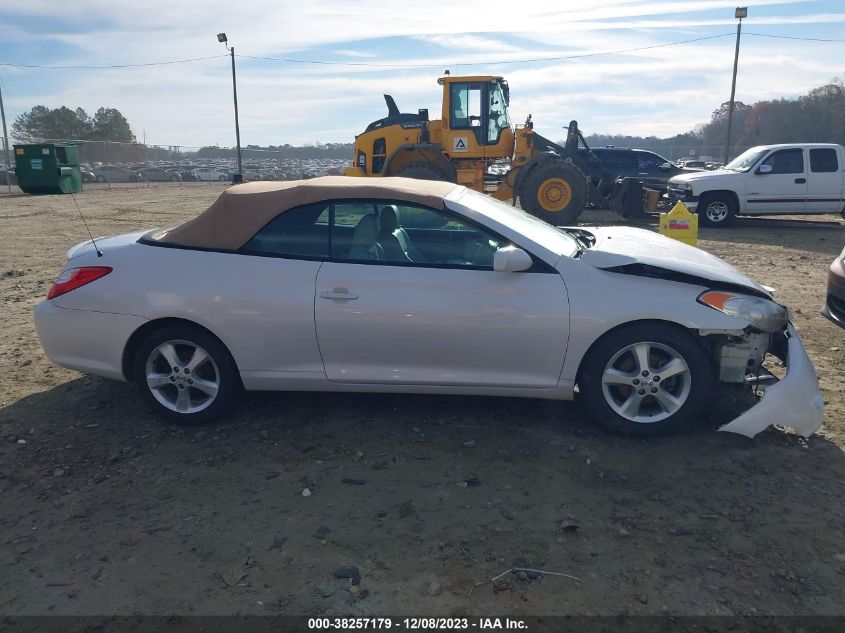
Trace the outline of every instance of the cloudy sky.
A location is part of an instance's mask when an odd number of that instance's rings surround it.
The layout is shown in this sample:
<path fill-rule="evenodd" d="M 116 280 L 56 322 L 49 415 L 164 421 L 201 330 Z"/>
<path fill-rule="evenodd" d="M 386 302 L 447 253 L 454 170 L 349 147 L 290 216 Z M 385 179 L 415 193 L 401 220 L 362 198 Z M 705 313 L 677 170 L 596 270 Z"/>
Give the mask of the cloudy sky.
<path fill-rule="evenodd" d="M 234 145 L 230 61 L 214 35 L 224 30 L 236 49 L 241 133 L 243 145 L 351 141 L 355 133 L 387 112 L 381 94 L 392 93 L 403 112 L 425 107 L 438 113 L 441 95 L 436 79 L 447 67 L 454 74 L 505 75 L 511 87 L 511 111 L 516 123 L 532 112 L 538 132 L 560 139 L 569 120 L 576 118 L 585 132 L 671 136 L 708 120 L 713 109 L 729 98 L 734 46 L 736 0 L 531 0 L 525 3 L 484 0 L 407 2 L 392 0 L 216 0 L 72 1 L 73 14 L 56 10 L 56 0 L 0 0 L 0 81 L 9 122 L 35 105 L 82 107 L 91 113 L 102 105 L 123 111 L 139 139 L 160 145 Z M 746 102 L 799 94 L 845 73 L 845 0 L 745 0 L 750 15 L 744 23 L 736 99 Z M 207 57 L 190 63 L 109 69 L 47 69 L 22 66 L 97 66 L 152 63 Z M 765 37 L 839 39 L 834 42 Z M 719 36 L 676 46 L 668 43 Z"/>

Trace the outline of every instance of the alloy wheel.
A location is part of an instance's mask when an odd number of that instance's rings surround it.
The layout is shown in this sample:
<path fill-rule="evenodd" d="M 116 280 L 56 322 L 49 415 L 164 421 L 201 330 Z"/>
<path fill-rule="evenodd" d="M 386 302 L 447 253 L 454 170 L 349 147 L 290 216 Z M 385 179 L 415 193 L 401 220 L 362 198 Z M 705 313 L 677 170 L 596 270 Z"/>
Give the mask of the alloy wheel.
<path fill-rule="evenodd" d="M 690 394 L 691 378 L 690 369 L 683 356 L 669 346 L 654 342 L 638 342 L 625 347 L 612 356 L 604 368 L 601 381 L 604 398 L 613 411 L 627 420 L 638 423 L 655 423 L 670 417 L 684 405 Z"/>
<path fill-rule="evenodd" d="M 170 340 L 161 343 L 153 349 L 146 361 L 146 384 L 152 395 L 161 405 L 174 412 L 184 414 L 192 414 L 204 410 L 214 402 L 220 389 L 220 372 L 212 356 L 201 346 L 186 340 Z"/>

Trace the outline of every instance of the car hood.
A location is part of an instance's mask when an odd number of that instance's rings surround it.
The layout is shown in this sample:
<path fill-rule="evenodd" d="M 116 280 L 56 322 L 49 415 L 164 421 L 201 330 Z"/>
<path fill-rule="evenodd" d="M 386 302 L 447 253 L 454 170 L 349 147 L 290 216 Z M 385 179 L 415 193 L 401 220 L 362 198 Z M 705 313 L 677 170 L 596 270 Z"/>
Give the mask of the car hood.
<path fill-rule="evenodd" d="M 622 226 L 616 227 L 578 227 L 591 233 L 596 239 L 595 244 L 581 255 L 581 261 L 597 268 L 674 280 L 705 285 L 709 282 L 746 288 L 757 294 L 771 296 L 767 290 L 719 258 L 704 251 L 681 242 L 647 230 Z"/>
<path fill-rule="evenodd" d="M 679 174 L 670 178 L 670 183 L 674 184 L 691 183 L 702 180 L 726 179 L 731 178 L 741 177 L 744 173 L 730 170 L 721 169 L 719 170 L 709 171 L 705 170 Z"/>

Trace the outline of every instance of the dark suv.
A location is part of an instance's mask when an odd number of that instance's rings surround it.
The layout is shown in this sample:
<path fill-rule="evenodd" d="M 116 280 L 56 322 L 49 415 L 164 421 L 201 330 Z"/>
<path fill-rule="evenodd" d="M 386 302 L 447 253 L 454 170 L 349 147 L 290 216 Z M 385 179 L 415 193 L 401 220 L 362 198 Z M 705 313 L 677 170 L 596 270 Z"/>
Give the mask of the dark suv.
<path fill-rule="evenodd" d="M 593 153 L 600 159 L 608 173 L 614 177 L 637 177 L 645 187 L 665 192 L 668 180 L 674 176 L 692 171 L 702 171 L 681 168 L 673 164 L 665 158 L 655 153 L 645 150 L 606 147 L 602 148 L 592 148 Z M 599 170 L 590 164 L 586 174 L 597 184 L 600 177 Z M 586 153 L 586 149 L 582 148 L 578 151 Z"/>

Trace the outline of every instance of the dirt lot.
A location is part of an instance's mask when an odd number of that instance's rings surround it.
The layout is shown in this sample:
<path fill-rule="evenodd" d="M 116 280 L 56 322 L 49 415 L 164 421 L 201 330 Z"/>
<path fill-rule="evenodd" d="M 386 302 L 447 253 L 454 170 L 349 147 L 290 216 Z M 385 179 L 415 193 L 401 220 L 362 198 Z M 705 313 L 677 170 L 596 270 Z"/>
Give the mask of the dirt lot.
<path fill-rule="evenodd" d="M 611 436 L 590 424 L 578 404 L 509 399 L 301 394 L 256 394 L 227 422 L 198 430 L 165 426 L 142 406 L 130 387 L 50 366 L 36 339 L 30 312 L 46 293 L 69 248 L 86 236 L 70 196 L 38 197 L 0 194 L 0 285 L 5 331 L 0 348 L 0 572 L 0 613 L 9 614 L 526 614 L 845 614 L 845 454 L 845 334 L 820 316 L 827 266 L 845 242 L 845 227 L 837 218 L 741 221 L 731 230 L 702 231 L 702 246 L 776 289 L 790 307 L 819 373 L 827 405 L 825 427 L 808 441 L 782 430 L 769 430 L 753 440 L 712 430 L 735 408 L 726 400 L 695 430 L 683 436 L 643 442 Z M 93 190 L 77 197 L 95 236 L 174 223 L 206 207 L 222 187 L 188 186 Z M 508 574 L 496 582 L 481 584 L 517 565 L 571 575 Z M 358 567 L 360 585 L 333 575 L 342 566 Z M 608 217 L 587 214 L 584 220 L 605 221 Z"/>

